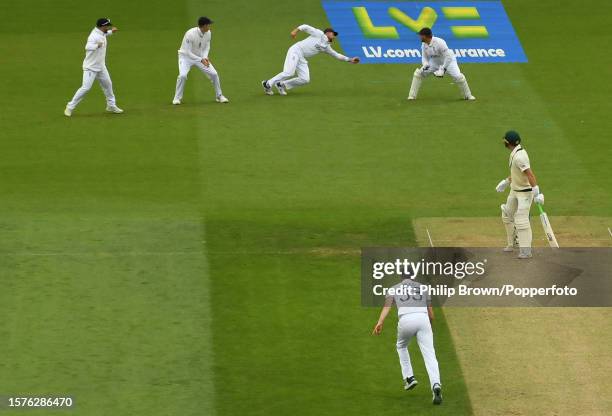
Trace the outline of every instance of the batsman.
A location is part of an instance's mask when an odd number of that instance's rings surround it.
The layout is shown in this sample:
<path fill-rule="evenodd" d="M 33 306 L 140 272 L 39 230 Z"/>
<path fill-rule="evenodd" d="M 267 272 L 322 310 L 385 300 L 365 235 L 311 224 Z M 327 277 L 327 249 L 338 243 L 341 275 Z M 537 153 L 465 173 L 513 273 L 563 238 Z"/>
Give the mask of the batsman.
<path fill-rule="evenodd" d="M 507 238 L 507 244 L 503 251 L 512 252 L 518 245 L 519 251 L 518 258 L 523 259 L 531 258 L 532 233 L 529 215 L 532 202 L 539 204 L 544 204 L 544 196 L 540 191 L 536 178 L 531 168 L 528 154 L 521 144 L 521 137 L 517 131 L 507 131 L 503 138 L 505 147 L 511 151 L 509 159 L 510 176 L 502 180 L 496 187 L 496 191 L 501 193 L 510 185 L 510 191 L 506 203 L 501 205 L 502 220 L 506 230 Z"/>

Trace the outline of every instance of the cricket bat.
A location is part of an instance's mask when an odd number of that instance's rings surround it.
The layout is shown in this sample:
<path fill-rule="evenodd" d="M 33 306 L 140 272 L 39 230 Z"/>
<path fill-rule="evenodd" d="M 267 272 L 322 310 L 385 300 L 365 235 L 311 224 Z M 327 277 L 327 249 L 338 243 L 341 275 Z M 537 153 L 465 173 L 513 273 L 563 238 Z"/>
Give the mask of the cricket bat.
<path fill-rule="evenodd" d="M 550 247 L 559 248 L 559 245 L 556 238 L 551 225 L 549 221 L 548 217 L 541 204 L 536 204 L 540 213 L 540 219 L 546 236 Z"/>

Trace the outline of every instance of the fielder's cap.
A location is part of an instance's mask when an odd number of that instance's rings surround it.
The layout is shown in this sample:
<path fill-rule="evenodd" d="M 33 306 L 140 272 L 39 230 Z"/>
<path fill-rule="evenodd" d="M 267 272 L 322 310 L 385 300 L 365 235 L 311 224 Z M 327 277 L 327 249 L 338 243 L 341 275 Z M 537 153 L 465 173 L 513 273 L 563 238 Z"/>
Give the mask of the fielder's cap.
<path fill-rule="evenodd" d="M 334 33 L 335 36 L 338 36 L 338 32 L 336 31 L 332 28 L 326 28 L 325 30 L 324 28 L 324 33 L 328 33 L 329 32 Z"/>
<path fill-rule="evenodd" d="M 427 37 L 432 36 L 432 30 L 430 28 L 426 27 L 423 27 L 418 33 L 420 34 L 418 35 L 429 36 Z"/>
<path fill-rule="evenodd" d="M 112 24 L 111 23 L 110 19 L 106 18 L 101 18 L 97 20 L 96 25 L 98 27 L 108 26 Z"/>
<path fill-rule="evenodd" d="M 205 16 L 198 18 L 198 26 L 210 25 L 214 22 L 209 18 Z"/>
<path fill-rule="evenodd" d="M 515 145 L 521 142 L 521 138 L 518 132 L 517 132 L 513 130 L 510 130 L 505 133 L 503 138 L 505 142 L 510 144 Z"/>

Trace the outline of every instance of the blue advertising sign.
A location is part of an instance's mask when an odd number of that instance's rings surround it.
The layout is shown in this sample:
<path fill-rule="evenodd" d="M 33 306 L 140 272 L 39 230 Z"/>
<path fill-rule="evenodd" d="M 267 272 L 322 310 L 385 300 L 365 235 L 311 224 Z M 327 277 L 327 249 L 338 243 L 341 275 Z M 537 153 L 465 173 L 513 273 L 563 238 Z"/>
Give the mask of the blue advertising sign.
<path fill-rule="evenodd" d="M 424 1 L 358 1 L 322 0 L 323 7 L 332 25 L 340 34 L 338 39 L 346 55 L 360 57 L 363 63 L 417 63 L 421 61 L 421 43 L 417 33 L 422 27 L 430 27 L 435 36 L 445 39 L 449 47 L 455 54 L 459 62 L 487 63 L 496 62 L 527 62 L 527 58 L 509 19 L 500 1 L 452 1 L 448 2 Z"/>

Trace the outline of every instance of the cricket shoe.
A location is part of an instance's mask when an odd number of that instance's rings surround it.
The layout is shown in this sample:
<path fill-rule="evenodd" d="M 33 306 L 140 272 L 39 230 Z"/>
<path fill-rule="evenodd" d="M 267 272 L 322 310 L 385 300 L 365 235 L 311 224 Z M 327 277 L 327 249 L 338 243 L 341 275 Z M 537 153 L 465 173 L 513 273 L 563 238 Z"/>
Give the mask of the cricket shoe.
<path fill-rule="evenodd" d="M 124 112 L 123 110 L 116 106 L 107 106 L 105 111 L 116 114 L 120 114 Z"/>
<path fill-rule="evenodd" d="M 181 100 L 177 99 L 173 99 L 172 104 L 175 105 L 179 105 L 181 104 Z"/>
<path fill-rule="evenodd" d="M 217 97 L 216 98 L 216 102 L 221 103 L 229 103 L 229 99 L 222 95 L 221 95 Z"/>
<path fill-rule="evenodd" d="M 263 88 L 266 95 L 274 95 L 272 87 L 268 84 L 268 82 L 264 80 L 264 81 L 261 82 Z"/>
<path fill-rule="evenodd" d="M 434 405 L 440 405 L 442 402 L 442 395 L 441 391 L 442 391 L 440 384 L 436 383 L 434 385 L 432 389 L 433 395 L 433 399 L 432 401 Z"/>
<path fill-rule="evenodd" d="M 466 97 L 463 99 L 470 101 L 476 100 L 476 97 L 472 96 L 474 95 L 470 95 Z"/>
<path fill-rule="evenodd" d="M 505 252 L 513 252 L 514 250 L 514 246 L 510 245 L 509 245 L 503 248 L 504 253 Z"/>
<path fill-rule="evenodd" d="M 404 389 L 407 391 L 411 390 L 418 385 L 418 381 L 416 380 L 414 376 L 413 376 L 405 379 L 405 382 Z"/>
<path fill-rule="evenodd" d="M 408 96 L 407 99 L 408 100 L 416 100 L 416 97 L 412 96 Z"/>
<path fill-rule="evenodd" d="M 521 247 L 518 255 L 518 259 L 527 259 L 532 258 L 532 254 L 531 249 L 530 247 L 523 247 L 522 249 Z"/>
<path fill-rule="evenodd" d="M 281 82 L 277 82 L 275 85 L 280 95 L 285 96 L 287 95 L 287 91 L 285 85 Z"/>
<path fill-rule="evenodd" d="M 71 117 L 72 113 L 72 109 L 71 109 L 68 107 L 66 107 L 64 111 L 64 115 L 67 117 Z"/>

